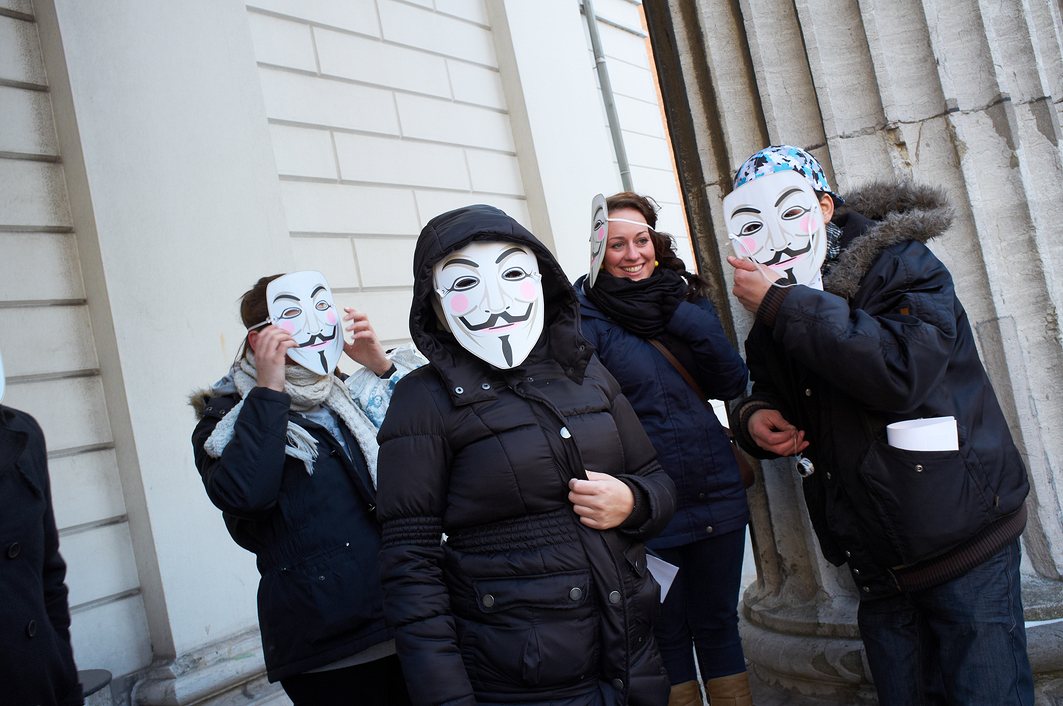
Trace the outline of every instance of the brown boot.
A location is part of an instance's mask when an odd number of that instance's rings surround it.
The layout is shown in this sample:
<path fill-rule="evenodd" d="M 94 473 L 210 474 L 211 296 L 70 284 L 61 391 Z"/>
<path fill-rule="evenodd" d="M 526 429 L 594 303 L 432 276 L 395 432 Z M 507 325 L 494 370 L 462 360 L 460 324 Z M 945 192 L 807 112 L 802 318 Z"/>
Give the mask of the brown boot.
<path fill-rule="evenodd" d="M 712 679 L 705 682 L 706 692 L 711 706 L 752 706 L 753 702 L 751 694 L 749 680 L 747 671 Z"/>
<path fill-rule="evenodd" d="M 696 681 L 690 681 L 672 685 L 670 690 L 668 706 L 702 706 L 703 702 L 699 683 Z"/>

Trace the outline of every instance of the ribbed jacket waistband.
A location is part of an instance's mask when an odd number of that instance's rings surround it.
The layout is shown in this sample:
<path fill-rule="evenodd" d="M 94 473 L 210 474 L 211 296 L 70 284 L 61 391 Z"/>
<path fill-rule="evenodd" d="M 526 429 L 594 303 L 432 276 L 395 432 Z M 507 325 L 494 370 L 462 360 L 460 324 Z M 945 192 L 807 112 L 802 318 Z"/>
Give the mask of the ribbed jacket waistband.
<path fill-rule="evenodd" d="M 913 592 L 927 589 L 957 578 L 992 557 L 1022 533 L 1027 521 L 1027 510 L 1024 502 L 1017 511 L 994 522 L 973 538 L 961 545 L 950 550 L 942 555 L 913 566 L 891 570 L 892 574 L 899 589 L 904 592 Z"/>
<path fill-rule="evenodd" d="M 574 511 L 567 506 L 554 511 L 508 519 L 448 532 L 447 543 L 453 550 L 474 553 L 486 553 L 564 544 L 574 540 L 576 531 Z"/>

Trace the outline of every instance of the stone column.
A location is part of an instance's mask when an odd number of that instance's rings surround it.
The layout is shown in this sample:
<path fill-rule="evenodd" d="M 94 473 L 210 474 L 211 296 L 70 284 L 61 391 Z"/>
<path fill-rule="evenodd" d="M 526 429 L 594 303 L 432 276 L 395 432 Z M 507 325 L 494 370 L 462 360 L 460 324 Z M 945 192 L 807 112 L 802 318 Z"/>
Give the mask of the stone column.
<path fill-rule="evenodd" d="M 204 0 L 168 4 L 118 0 L 105 3 L 41 0 L 35 7 L 55 108 L 55 119 L 101 369 L 154 660 L 133 689 L 135 704 L 186 704 L 236 688 L 246 695 L 265 689 L 255 606 L 257 575 L 252 556 L 231 542 L 195 471 L 189 437 L 195 422 L 186 400 L 193 389 L 207 386 L 227 369 L 244 334 L 235 311 L 239 295 L 261 275 L 291 269 L 292 260 L 245 5 Z M 211 277 L 220 267 L 224 263 L 225 277 Z"/>
<path fill-rule="evenodd" d="M 721 261 L 729 251 L 720 206 L 735 167 L 747 154 L 769 143 L 789 142 L 814 151 L 842 193 L 868 180 L 906 178 L 942 186 L 949 195 L 958 215 L 950 234 L 931 246 L 952 272 L 976 332 L 981 353 L 1030 474 L 1029 523 L 1023 538 L 1023 591 L 1038 702 L 1063 697 L 1063 622 L 1048 622 L 1063 617 L 1063 494 L 1054 479 L 1061 473 L 1063 439 L 1057 432 L 1063 413 L 1063 342 L 1058 321 L 1063 291 L 1063 172 L 1059 105 L 1063 97 L 1063 24 L 1057 4 L 1018 0 L 866 0 L 862 2 L 741 0 L 737 3 L 673 0 L 644 5 L 702 270 L 718 280 L 714 300 L 721 312 L 730 312 L 738 342 L 744 339 L 751 320 L 729 295 L 730 274 Z M 744 645 L 764 701 L 872 703 L 874 696 L 855 623 L 857 597 L 847 572 L 824 563 L 808 521 L 798 480 L 787 460 L 765 464 L 750 497 L 758 579 L 742 597 Z"/>

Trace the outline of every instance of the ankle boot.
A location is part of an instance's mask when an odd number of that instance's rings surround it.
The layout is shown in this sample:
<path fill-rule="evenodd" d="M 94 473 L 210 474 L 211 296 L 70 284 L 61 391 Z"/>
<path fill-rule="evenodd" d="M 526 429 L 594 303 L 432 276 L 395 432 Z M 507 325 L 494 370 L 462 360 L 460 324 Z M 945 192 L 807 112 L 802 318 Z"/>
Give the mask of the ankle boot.
<path fill-rule="evenodd" d="M 702 699 L 700 686 L 697 681 L 690 681 L 672 685 L 669 694 L 668 706 L 702 706 L 703 702 Z"/>
<path fill-rule="evenodd" d="M 712 679 L 705 682 L 706 691 L 710 706 L 753 706 L 749 680 L 747 671 L 734 674 Z"/>

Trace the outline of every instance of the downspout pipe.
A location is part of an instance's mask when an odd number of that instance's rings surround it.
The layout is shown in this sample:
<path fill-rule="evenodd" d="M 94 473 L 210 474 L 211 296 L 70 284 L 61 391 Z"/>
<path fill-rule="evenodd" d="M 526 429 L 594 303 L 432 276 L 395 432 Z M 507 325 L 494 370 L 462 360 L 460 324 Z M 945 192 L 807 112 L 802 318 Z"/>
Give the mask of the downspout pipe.
<path fill-rule="evenodd" d="M 627 191 L 634 191 L 631 172 L 617 114 L 614 97 L 605 57 L 598 31 L 597 21 L 592 0 L 582 0 L 581 6 L 587 23 L 591 44 L 607 117 L 610 132 L 618 164 L 623 189 Z"/>

